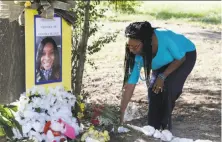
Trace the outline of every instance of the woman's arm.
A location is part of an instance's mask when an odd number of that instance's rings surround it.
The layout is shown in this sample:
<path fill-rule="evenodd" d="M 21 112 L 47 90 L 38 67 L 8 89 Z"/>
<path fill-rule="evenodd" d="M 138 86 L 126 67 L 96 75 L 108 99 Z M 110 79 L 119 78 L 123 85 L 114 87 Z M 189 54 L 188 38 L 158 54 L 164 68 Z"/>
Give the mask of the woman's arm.
<path fill-rule="evenodd" d="M 120 119 L 120 123 L 123 123 L 124 118 L 124 114 L 128 104 L 133 94 L 136 84 L 126 84 L 123 89 L 123 93 L 121 101 L 121 105 L 120 110 L 121 114 Z"/>
<path fill-rule="evenodd" d="M 170 64 L 167 68 L 163 73 L 165 77 L 166 77 L 174 71 L 181 66 L 186 59 L 186 56 L 183 57 L 183 58 L 179 60 L 175 60 L 171 63 Z"/>
<path fill-rule="evenodd" d="M 163 75 L 158 76 L 158 77 L 155 82 L 152 88 L 152 91 L 157 94 L 160 92 L 158 91 L 162 92 L 165 78 L 178 68 L 181 66 L 186 59 L 186 56 L 185 56 L 179 60 L 175 60 L 171 63 L 170 64 L 167 68 L 162 74 L 164 75 L 162 76 Z"/>
<path fill-rule="evenodd" d="M 140 73 L 142 62 L 142 57 L 141 57 L 137 55 L 136 54 L 133 70 L 127 82 L 124 86 L 123 88 L 123 92 L 121 102 L 121 109 L 120 107 L 121 114 L 120 119 L 120 123 L 122 123 L 124 118 L 124 113 L 131 98 L 133 94 L 136 84 L 138 81 Z"/>

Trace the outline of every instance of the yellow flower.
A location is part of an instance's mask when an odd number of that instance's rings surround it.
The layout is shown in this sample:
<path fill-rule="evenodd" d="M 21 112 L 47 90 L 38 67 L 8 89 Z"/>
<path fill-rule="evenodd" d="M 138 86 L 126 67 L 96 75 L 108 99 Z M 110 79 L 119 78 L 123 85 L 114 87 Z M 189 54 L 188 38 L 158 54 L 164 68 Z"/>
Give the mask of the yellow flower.
<path fill-rule="evenodd" d="M 78 111 L 77 117 L 80 119 L 84 117 L 84 114 L 79 112 Z"/>
<path fill-rule="evenodd" d="M 88 132 L 87 132 L 83 134 L 81 138 L 81 141 L 85 141 L 86 137 L 88 137 Z"/>
<path fill-rule="evenodd" d="M 31 6 L 31 2 L 30 1 L 26 1 L 24 5 L 26 8 Z"/>
<path fill-rule="evenodd" d="M 104 133 L 103 133 L 105 137 L 109 136 L 109 134 L 107 130 L 105 130 Z"/>
<path fill-rule="evenodd" d="M 29 93 L 27 93 L 26 96 L 28 97 L 32 94 Z"/>
<path fill-rule="evenodd" d="M 93 133 L 96 139 L 97 138 L 99 137 L 99 132 L 98 131 L 94 131 L 94 133 Z"/>
<path fill-rule="evenodd" d="M 79 105 L 81 110 L 81 112 L 83 112 L 85 108 L 85 104 L 84 103 L 80 103 Z"/>
<path fill-rule="evenodd" d="M 83 96 L 81 95 L 78 96 L 80 100 L 83 100 Z"/>
<path fill-rule="evenodd" d="M 94 130 L 94 126 L 92 124 L 89 128 L 89 132 L 91 130 Z"/>
<path fill-rule="evenodd" d="M 110 139 L 110 137 L 108 131 L 105 130 L 103 134 L 104 138 L 105 136 L 105 141 L 109 141 Z"/>

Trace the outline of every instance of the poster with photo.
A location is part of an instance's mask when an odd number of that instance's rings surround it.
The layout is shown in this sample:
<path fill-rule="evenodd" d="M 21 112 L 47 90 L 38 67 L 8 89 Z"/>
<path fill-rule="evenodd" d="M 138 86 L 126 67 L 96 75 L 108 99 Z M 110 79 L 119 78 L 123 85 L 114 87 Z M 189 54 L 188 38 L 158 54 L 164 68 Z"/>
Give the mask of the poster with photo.
<path fill-rule="evenodd" d="M 38 11 L 34 9 L 25 9 L 25 79 L 26 91 L 36 85 L 46 87 L 51 87 L 64 86 L 67 90 L 71 90 L 71 61 L 72 39 L 72 29 L 70 24 L 61 17 L 55 14 L 54 19 L 49 19 L 43 18 L 38 15 Z"/>
<path fill-rule="evenodd" d="M 52 19 L 48 19 L 42 18 L 38 15 L 34 17 L 35 19 L 34 24 L 35 22 L 35 33 L 34 31 L 35 37 L 35 84 L 44 84 L 56 82 L 61 82 L 62 80 L 62 21 L 61 17 L 56 17 L 56 16 Z"/>

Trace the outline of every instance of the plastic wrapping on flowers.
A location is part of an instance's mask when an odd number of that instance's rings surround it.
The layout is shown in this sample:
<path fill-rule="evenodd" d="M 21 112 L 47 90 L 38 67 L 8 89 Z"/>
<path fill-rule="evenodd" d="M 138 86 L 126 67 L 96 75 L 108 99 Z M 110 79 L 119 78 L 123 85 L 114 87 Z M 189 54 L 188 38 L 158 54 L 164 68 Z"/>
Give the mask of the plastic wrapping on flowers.
<path fill-rule="evenodd" d="M 22 136 L 15 128 L 13 131 L 14 135 L 13 139 L 23 139 L 25 138 L 41 142 L 41 141 L 50 142 L 57 142 L 69 140 L 74 140 L 79 134 L 81 130 L 77 118 L 73 116 L 73 110 L 75 106 L 76 101 L 76 97 L 72 94 L 66 91 L 62 86 L 57 86 L 56 88 L 52 88 L 36 87 L 36 86 L 21 95 L 19 100 L 15 103 L 18 107 L 18 111 L 14 113 L 15 118 L 19 123 L 22 127 Z"/>

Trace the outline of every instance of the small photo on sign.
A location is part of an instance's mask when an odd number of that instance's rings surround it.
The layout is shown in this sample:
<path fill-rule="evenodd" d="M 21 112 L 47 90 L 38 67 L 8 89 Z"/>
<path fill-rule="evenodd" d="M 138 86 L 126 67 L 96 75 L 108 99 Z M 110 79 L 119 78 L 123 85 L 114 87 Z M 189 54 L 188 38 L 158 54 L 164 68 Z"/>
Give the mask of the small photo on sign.
<path fill-rule="evenodd" d="M 62 80 L 62 43 L 61 18 L 59 17 L 55 17 L 52 19 L 45 19 L 38 16 L 35 16 L 35 84 L 46 84 L 56 82 L 61 82 Z"/>

